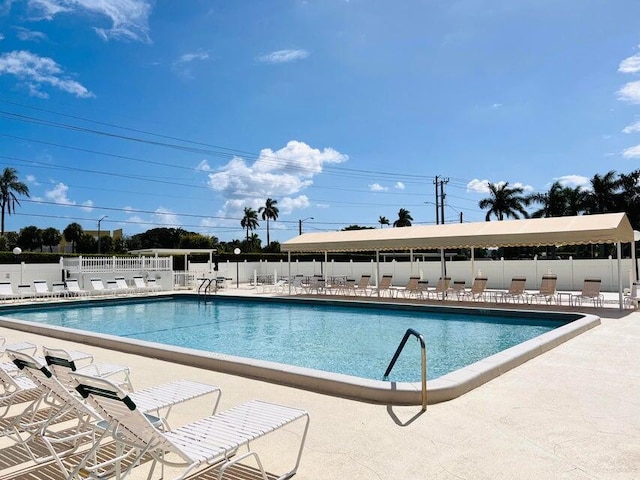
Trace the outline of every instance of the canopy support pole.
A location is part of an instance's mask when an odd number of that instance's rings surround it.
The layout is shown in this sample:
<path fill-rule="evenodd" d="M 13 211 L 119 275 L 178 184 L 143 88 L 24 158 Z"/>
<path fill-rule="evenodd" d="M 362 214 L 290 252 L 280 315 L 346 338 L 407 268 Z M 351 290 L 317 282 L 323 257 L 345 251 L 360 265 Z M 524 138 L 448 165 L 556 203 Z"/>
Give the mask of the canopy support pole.
<path fill-rule="evenodd" d="M 288 295 L 291 295 L 292 280 L 291 275 L 291 253 L 289 250 L 288 255 Z"/>
<path fill-rule="evenodd" d="M 622 252 L 621 247 L 621 243 L 619 240 L 616 244 L 617 258 L 618 280 L 619 305 L 619 309 L 623 311 L 623 284 L 622 265 L 621 258 Z"/>
<path fill-rule="evenodd" d="M 379 250 L 376 250 L 376 286 L 378 299 L 381 295 L 380 292 L 379 283 L 380 269 L 379 254 Z"/>

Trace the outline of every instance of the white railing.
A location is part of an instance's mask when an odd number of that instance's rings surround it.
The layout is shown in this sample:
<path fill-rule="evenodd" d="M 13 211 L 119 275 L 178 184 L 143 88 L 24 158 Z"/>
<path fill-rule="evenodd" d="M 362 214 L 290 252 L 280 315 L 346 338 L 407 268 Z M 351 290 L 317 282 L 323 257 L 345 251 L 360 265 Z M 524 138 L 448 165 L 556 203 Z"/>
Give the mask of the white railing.
<path fill-rule="evenodd" d="M 143 256 L 139 257 L 88 257 L 80 256 L 76 258 L 63 258 L 63 267 L 73 273 L 89 273 L 147 271 L 172 271 L 172 257 L 147 257 Z"/>

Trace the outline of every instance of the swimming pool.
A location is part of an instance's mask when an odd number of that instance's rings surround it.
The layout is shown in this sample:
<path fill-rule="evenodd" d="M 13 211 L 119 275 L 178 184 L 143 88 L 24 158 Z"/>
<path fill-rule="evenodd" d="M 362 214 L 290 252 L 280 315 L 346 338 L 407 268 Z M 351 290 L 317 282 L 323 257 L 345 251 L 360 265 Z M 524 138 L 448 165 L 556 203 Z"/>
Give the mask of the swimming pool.
<path fill-rule="evenodd" d="M 284 364 L 376 380 L 380 380 L 406 330 L 411 328 L 423 334 L 428 348 L 428 379 L 434 379 L 455 371 L 551 331 L 567 323 L 570 319 L 537 315 L 533 312 L 516 316 L 507 312 L 485 312 L 480 316 L 467 310 L 404 308 L 359 304 L 346 307 L 333 304 L 283 301 L 262 302 L 223 298 L 205 302 L 192 298 L 168 298 L 139 302 L 89 303 L 58 307 L 13 309 L 6 313 L 13 318 L 58 327 L 70 328 L 216 353 Z M 419 345 L 417 341 L 409 341 L 389 377 L 390 382 L 417 382 L 421 379 Z"/>

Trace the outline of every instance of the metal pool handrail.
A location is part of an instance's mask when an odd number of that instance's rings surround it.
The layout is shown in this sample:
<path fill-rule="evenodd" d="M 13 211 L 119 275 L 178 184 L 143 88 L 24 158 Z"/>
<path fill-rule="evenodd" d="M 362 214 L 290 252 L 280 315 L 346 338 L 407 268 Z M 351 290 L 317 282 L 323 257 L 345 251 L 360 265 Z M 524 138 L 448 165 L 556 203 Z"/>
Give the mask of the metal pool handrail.
<path fill-rule="evenodd" d="M 427 407 L 427 379 L 426 346 L 423 335 L 410 327 L 405 333 L 391 361 L 384 374 L 383 379 L 386 381 L 389 375 L 408 339 L 412 335 L 416 337 L 420 343 L 421 349 L 421 361 L 422 383 L 422 411 L 425 411 Z"/>

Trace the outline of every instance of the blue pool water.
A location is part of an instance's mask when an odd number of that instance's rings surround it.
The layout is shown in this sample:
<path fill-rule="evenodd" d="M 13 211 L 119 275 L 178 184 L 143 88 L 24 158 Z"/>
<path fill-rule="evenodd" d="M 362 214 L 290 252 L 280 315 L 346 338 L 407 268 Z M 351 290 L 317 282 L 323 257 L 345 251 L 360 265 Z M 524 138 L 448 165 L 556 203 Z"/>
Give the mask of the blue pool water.
<path fill-rule="evenodd" d="M 423 334 L 427 343 L 428 379 L 436 378 L 558 327 L 567 322 L 537 318 L 477 315 L 428 311 L 417 309 L 389 309 L 378 306 L 358 308 L 285 302 L 261 302 L 224 299 L 202 303 L 195 299 L 168 299 L 164 300 L 92 305 L 79 305 L 56 308 L 34 308 L 1 313 L 13 318 L 172 345 L 282 363 L 380 380 L 406 330 L 412 328 Z M 410 339 L 388 379 L 394 381 L 420 381 L 420 349 L 417 340 Z"/>

